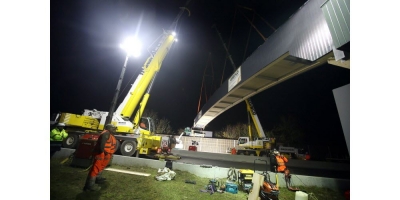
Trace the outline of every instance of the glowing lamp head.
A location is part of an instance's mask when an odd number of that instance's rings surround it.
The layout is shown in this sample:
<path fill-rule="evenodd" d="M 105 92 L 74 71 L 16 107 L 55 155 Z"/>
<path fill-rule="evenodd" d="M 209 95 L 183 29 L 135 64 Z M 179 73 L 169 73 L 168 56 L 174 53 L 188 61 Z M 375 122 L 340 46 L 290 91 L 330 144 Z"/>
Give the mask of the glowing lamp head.
<path fill-rule="evenodd" d="M 135 37 L 129 37 L 123 42 L 125 43 L 120 44 L 120 47 L 126 51 L 128 56 L 132 56 L 136 57 L 140 56 L 141 52 L 142 45 L 140 41 Z"/>

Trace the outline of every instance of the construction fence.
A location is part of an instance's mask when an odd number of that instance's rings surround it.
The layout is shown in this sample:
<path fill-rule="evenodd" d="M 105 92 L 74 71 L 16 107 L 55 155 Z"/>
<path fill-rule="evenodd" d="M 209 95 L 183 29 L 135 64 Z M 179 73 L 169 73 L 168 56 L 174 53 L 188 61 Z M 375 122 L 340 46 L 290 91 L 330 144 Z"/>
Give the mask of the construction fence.
<path fill-rule="evenodd" d="M 183 136 L 182 135 L 181 140 L 183 143 L 183 149 L 181 150 L 189 150 L 189 146 L 194 146 L 198 149 L 196 150 L 202 152 L 219 153 L 230 153 L 231 149 L 237 146 L 237 140 L 231 139 L 208 138 L 204 137 L 197 137 Z"/>

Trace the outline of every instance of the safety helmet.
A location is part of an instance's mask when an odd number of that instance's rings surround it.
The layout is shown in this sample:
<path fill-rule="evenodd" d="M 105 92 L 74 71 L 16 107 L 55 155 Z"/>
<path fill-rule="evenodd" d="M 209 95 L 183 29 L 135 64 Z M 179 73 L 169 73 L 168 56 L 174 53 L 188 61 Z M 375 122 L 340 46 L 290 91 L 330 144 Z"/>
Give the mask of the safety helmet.
<path fill-rule="evenodd" d="M 111 124 L 107 124 L 105 127 L 106 130 L 115 131 L 117 127 L 115 125 Z"/>
<path fill-rule="evenodd" d="M 58 122 L 57 127 L 65 127 L 65 124 L 63 123 L 59 123 Z"/>
<path fill-rule="evenodd" d="M 279 151 L 275 150 L 273 152 L 274 155 L 278 155 L 279 153 Z"/>

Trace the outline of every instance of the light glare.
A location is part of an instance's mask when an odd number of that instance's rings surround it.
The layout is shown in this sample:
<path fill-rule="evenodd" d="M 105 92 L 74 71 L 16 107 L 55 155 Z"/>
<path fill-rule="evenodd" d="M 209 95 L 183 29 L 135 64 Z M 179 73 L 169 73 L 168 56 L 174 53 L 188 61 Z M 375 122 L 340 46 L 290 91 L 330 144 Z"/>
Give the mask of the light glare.
<path fill-rule="evenodd" d="M 140 56 L 141 52 L 140 53 L 141 49 L 142 46 L 139 40 L 135 37 L 129 37 L 123 42 L 125 43 L 120 44 L 120 47 L 126 51 L 128 55 L 128 56 L 132 56 L 136 57 Z"/>

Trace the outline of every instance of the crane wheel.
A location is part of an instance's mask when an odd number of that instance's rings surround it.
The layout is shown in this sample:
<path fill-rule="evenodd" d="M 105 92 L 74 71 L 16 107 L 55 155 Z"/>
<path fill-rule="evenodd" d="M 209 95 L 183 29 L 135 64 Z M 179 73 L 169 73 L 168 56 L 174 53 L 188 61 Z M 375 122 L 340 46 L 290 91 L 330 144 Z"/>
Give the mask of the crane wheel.
<path fill-rule="evenodd" d="M 129 157 L 133 155 L 136 151 L 137 143 L 134 141 L 125 141 L 121 144 L 120 151 L 123 156 L 129 156 Z"/>
<path fill-rule="evenodd" d="M 75 149 L 77 145 L 79 140 L 79 136 L 75 134 L 69 134 L 67 138 L 63 140 L 62 147 L 64 148 L 68 148 Z"/>

